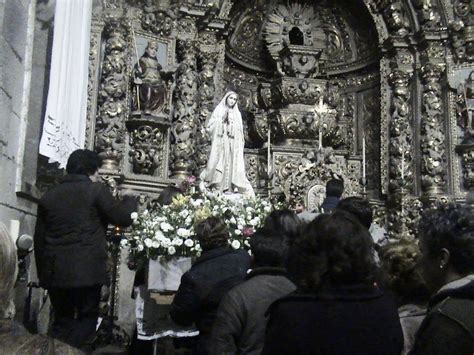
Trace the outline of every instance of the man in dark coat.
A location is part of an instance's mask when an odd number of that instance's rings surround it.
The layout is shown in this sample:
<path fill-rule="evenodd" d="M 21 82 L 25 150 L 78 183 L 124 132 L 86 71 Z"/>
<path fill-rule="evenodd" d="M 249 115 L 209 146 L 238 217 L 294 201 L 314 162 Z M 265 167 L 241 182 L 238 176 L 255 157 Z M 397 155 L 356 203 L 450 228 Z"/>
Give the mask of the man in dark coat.
<path fill-rule="evenodd" d="M 322 213 L 328 213 L 335 209 L 339 202 L 341 197 L 344 190 L 344 184 L 342 180 L 336 179 L 330 179 L 326 184 L 326 196 L 320 208 Z"/>
<path fill-rule="evenodd" d="M 286 271 L 283 267 L 285 262 L 288 248 L 287 243 L 282 235 L 274 234 L 265 235 L 261 230 L 252 236 L 250 241 L 254 267 L 248 275 L 246 281 L 230 290 L 219 306 L 210 341 L 212 354 L 260 354 L 263 348 L 264 339 L 267 320 L 265 313 L 272 302 L 294 291 L 296 287 L 286 276 Z"/>
<path fill-rule="evenodd" d="M 51 335 L 77 347 L 86 348 L 94 334 L 98 317 L 101 286 L 107 282 L 107 274 L 106 270 L 107 252 L 106 231 L 109 223 L 119 226 L 129 226 L 132 222 L 130 214 L 136 210 L 136 199 L 127 196 L 121 201 L 114 198 L 106 186 L 96 182 L 101 161 L 97 154 L 88 150 L 75 150 L 69 158 L 66 169 L 67 173 L 60 184 L 44 195 L 39 202 L 36 228 L 34 238 L 36 263 L 40 285 L 49 291 L 54 317 Z"/>
<path fill-rule="evenodd" d="M 185 326 L 190 325 L 194 322 L 200 333 L 194 350 L 196 354 L 209 354 L 209 337 L 219 303 L 224 295 L 233 287 L 245 280 L 246 271 L 250 268 L 251 259 L 247 252 L 240 250 L 234 250 L 229 247 L 228 242 L 229 233 L 225 224 L 222 220 L 216 217 L 211 217 L 198 224 L 195 229 L 197 237 L 203 250 L 203 254 L 197 260 L 188 272 L 182 276 L 181 283 L 173 301 L 170 313 L 171 317 L 177 324 Z"/>

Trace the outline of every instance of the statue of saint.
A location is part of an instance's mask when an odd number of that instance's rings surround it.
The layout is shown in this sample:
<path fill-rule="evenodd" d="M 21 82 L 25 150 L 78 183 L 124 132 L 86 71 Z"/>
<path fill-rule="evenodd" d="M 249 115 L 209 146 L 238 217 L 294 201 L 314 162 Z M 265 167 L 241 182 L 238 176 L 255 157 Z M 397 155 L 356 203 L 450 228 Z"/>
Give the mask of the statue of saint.
<path fill-rule="evenodd" d="M 166 89 L 165 84 L 160 74 L 162 67 L 159 63 L 156 56 L 158 47 L 157 42 L 153 41 L 149 41 L 144 53 L 136 65 L 134 71 L 134 82 L 137 91 L 134 93 L 136 102 L 138 97 L 139 104 L 135 103 L 135 109 L 149 115 L 154 111 L 162 107 L 165 102 L 167 90 Z"/>
<path fill-rule="evenodd" d="M 210 155 L 205 169 L 201 174 L 200 178 L 209 188 L 221 193 L 227 192 L 231 193 L 236 191 L 243 194 L 253 196 L 254 192 L 252 187 L 246 176 L 245 170 L 244 153 L 244 134 L 241 114 L 238 108 L 237 100 L 238 96 L 235 92 L 230 91 L 226 93 L 224 97 L 214 110 L 206 126 L 212 141 Z"/>

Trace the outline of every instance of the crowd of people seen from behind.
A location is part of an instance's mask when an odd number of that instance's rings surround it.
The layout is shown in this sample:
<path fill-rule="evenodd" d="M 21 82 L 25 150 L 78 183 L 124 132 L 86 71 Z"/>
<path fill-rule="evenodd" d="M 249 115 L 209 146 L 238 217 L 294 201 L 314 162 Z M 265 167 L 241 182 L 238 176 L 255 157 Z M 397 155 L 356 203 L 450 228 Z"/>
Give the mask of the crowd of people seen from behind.
<path fill-rule="evenodd" d="M 366 199 L 359 197 L 342 198 L 343 182 L 331 180 L 328 184 L 327 196 L 319 211 L 276 210 L 268 215 L 263 226 L 250 239 L 250 252 L 232 249 L 228 242 L 229 230 L 220 217 L 210 217 L 195 225 L 195 233 L 204 252 L 184 275 L 171 305 L 170 317 L 176 323 L 184 326 L 194 324 L 200 332 L 191 351 L 195 354 L 474 354 L 474 222 L 473 207 L 461 204 L 448 204 L 424 210 L 419 224 L 416 239 L 389 240 L 373 220 L 372 207 Z M 126 226 L 130 224 L 130 213 L 136 209 L 136 202 L 130 198 L 120 201 L 111 196 L 105 187 L 93 181 L 100 163 L 95 155 L 83 151 L 71 157 L 64 182 L 41 199 L 35 241 L 36 259 L 41 285 L 49 290 L 54 314 L 52 335 L 87 351 L 97 318 L 100 286 L 106 282 L 105 230 L 108 223 Z M 138 275 L 136 283 L 144 283 L 144 275 Z"/>

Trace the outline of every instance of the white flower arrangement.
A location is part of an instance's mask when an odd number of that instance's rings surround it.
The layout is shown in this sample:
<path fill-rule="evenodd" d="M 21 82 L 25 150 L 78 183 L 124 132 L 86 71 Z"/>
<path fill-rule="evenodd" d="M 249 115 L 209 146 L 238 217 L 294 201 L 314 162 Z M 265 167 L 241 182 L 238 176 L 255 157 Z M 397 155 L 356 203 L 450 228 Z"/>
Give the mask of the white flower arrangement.
<path fill-rule="evenodd" d="M 133 220 L 132 230 L 125 240 L 121 242 L 121 247 L 129 247 L 131 261 L 154 259 L 160 255 L 171 256 L 199 256 L 202 250 L 194 233 L 194 225 L 212 215 L 221 217 L 229 227 L 229 246 L 234 249 L 249 249 L 249 240 L 251 236 L 263 223 L 266 217 L 274 208 L 271 203 L 258 197 L 243 197 L 238 199 L 234 198 L 228 199 L 224 197 L 207 196 L 195 198 L 189 195 L 178 195 L 169 206 L 160 207 L 156 210 L 145 211 L 140 214 L 134 212 L 131 216 Z"/>

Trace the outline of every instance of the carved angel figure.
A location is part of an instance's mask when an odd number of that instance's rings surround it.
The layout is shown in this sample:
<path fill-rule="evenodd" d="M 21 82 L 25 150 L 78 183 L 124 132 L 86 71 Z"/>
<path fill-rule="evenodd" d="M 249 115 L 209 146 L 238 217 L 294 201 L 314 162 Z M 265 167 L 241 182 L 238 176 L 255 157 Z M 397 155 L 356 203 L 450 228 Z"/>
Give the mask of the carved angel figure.
<path fill-rule="evenodd" d="M 232 192 L 236 189 L 241 193 L 254 196 L 254 192 L 252 186 L 246 176 L 244 157 L 244 134 L 241 114 L 238 108 L 237 99 L 237 93 L 229 91 L 214 110 L 207 124 L 206 128 L 211 137 L 211 150 L 207 165 L 200 176 L 201 180 L 205 182 L 209 188 L 214 189 L 221 193 L 227 191 Z"/>

